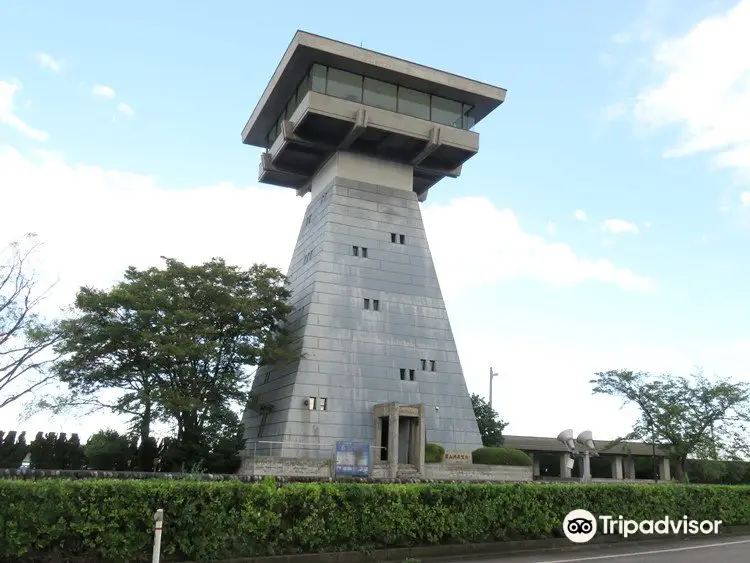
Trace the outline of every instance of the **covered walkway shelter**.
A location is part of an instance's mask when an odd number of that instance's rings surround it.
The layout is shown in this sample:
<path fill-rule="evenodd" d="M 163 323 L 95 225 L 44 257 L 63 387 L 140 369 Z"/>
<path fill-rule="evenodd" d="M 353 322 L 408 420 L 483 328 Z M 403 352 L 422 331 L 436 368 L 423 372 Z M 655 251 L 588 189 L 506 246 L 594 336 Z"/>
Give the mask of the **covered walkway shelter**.
<path fill-rule="evenodd" d="M 591 475 L 593 479 L 669 481 L 671 477 L 669 451 L 649 443 L 637 442 L 621 442 L 613 445 L 613 441 L 596 440 L 595 445 L 599 456 L 591 458 Z M 504 436 L 504 443 L 506 447 L 522 450 L 532 457 L 534 478 L 541 480 L 570 479 L 582 477 L 582 458 L 576 455 L 574 468 L 570 469 L 567 462 L 570 458 L 570 454 L 564 444 L 552 437 L 512 436 Z"/>

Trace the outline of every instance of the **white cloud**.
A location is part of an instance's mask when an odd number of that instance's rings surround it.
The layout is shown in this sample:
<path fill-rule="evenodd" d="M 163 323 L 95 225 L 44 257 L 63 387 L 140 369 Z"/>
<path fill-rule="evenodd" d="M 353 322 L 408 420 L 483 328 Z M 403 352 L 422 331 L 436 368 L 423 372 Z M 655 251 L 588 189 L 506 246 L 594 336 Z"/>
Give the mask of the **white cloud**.
<path fill-rule="evenodd" d="M 114 99 L 116 94 L 114 90 L 110 87 L 102 85 L 95 85 L 92 90 L 93 95 L 100 98 L 105 99 Z"/>
<path fill-rule="evenodd" d="M 627 291 L 652 292 L 657 288 L 653 280 L 637 275 L 606 260 L 592 260 L 579 257 L 568 244 L 546 242 L 544 238 L 524 231 L 512 210 L 496 208 L 487 198 L 467 197 L 454 200 L 446 205 L 426 204 L 423 213 L 436 266 L 446 265 L 445 271 L 440 271 L 441 286 L 453 291 L 462 291 L 510 279 L 526 279 L 540 282 L 555 287 L 563 287 L 586 282 L 598 282 L 616 285 Z M 482 241 L 482 244 L 467 245 L 465 240 Z M 456 228 L 448 230 L 439 227 L 450 223 Z M 462 232 L 462 237 L 455 237 L 455 231 Z"/>
<path fill-rule="evenodd" d="M 7 207 L 15 209 L 34 209 L 34 213 L 21 213 L 5 217 L 0 225 L 0 241 L 13 239 L 26 232 L 35 231 L 45 243 L 45 261 L 39 265 L 50 279 L 61 278 L 50 301 L 51 306 L 69 303 L 77 287 L 83 284 L 106 286 L 118 279 L 129 264 L 141 267 L 159 264 L 161 255 L 172 256 L 188 262 L 198 262 L 219 255 L 234 263 L 247 264 L 253 261 L 262 261 L 286 268 L 296 241 L 296 226 L 286 230 L 275 228 L 281 216 L 291 226 L 301 221 L 306 201 L 295 197 L 293 190 L 251 187 L 243 188 L 230 184 L 220 184 L 179 191 L 160 188 L 152 177 L 90 166 L 69 164 L 56 152 L 38 151 L 29 158 L 13 148 L 0 146 L 0 168 L 3 172 L 4 183 L 14 188 L 4 195 Z M 113 214 L 139 224 L 138 229 L 113 227 Z M 195 228 L 195 220 L 203 220 L 203 228 Z M 266 236 L 269 231 L 275 231 L 274 238 Z M 248 219 L 249 210 L 254 210 L 252 220 Z"/>
<path fill-rule="evenodd" d="M 643 223 L 644 228 L 648 229 L 652 227 L 652 223 L 648 221 L 647 221 Z"/>
<path fill-rule="evenodd" d="M 122 114 L 129 118 L 130 118 L 134 117 L 135 113 L 133 109 L 128 105 L 124 103 L 119 103 L 117 106 L 117 110 Z"/>
<path fill-rule="evenodd" d="M 639 229 L 637 225 L 631 222 L 621 219 L 614 218 L 603 221 L 602 226 L 603 231 L 613 234 L 623 234 L 627 233 L 632 234 L 639 234 Z"/>
<path fill-rule="evenodd" d="M 9 126 L 24 135 L 32 139 L 40 141 L 45 141 L 49 138 L 49 134 L 44 131 L 35 128 L 29 125 L 18 116 L 15 111 L 14 97 L 21 88 L 21 84 L 8 81 L 0 81 L 0 123 Z"/>
<path fill-rule="evenodd" d="M 0 166 L 13 186 L 8 206 L 20 209 L 37 208 L 33 215 L 20 214 L 6 218 L 0 228 L 0 241 L 32 230 L 47 242 L 50 276 L 61 277 L 60 292 L 66 292 L 68 301 L 80 284 L 106 285 L 117 279 L 128 265 L 145 266 L 158 263 L 161 254 L 193 262 L 219 255 L 234 263 L 267 262 L 286 269 L 307 200 L 296 198 L 293 191 L 270 187 L 240 187 L 227 183 L 178 191 L 161 188 L 152 177 L 82 165 L 70 165 L 58 153 L 39 151 L 30 159 L 11 147 L 0 148 Z M 495 207 L 488 199 L 467 197 L 454 200 L 447 205 L 425 204 L 422 211 L 437 265 L 446 265 L 440 272 L 441 285 L 457 292 L 512 278 L 533 279 L 556 287 L 592 281 L 613 284 L 629 291 L 655 291 L 655 282 L 604 260 L 591 260 L 577 256 L 569 244 L 546 242 L 543 237 L 525 232 L 512 211 Z M 122 229 L 112 227 L 112 209 L 121 217 L 128 217 L 152 228 Z M 185 217 L 204 218 L 204 227 L 196 230 L 194 221 L 185 221 Z M 288 229 L 279 229 L 278 218 L 283 217 Z M 466 240 L 484 241 L 481 245 L 466 245 Z M 438 227 L 447 223 L 456 226 L 449 231 Z M 147 217 L 159 217 L 159 224 L 146 221 Z M 253 221 L 247 221 L 248 208 L 253 210 Z M 272 230 L 277 234 L 270 239 L 265 235 Z M 45 201 L 45 206 L 38 209 L 37 202 Z"/>
<path fill-rule="evenodd" d="M 554 222 L 550 220 L 547 224 L 547 231 L 550 236 L 555 236 L 557 232 L 557 226 Z"/>
<path fill-rule="evenodd" d="M 588 219 L 587 213 L 583 210 L 579 209 L 574 212 L 574 218 L 585 223 Z"/>
<path fill-rule="evenodd" d="M 742 191 L 740 195 L 740 201 L 742 205 L 746 207 L 750 207 L 750 191 Z"/>
<path fill-rule="evenodd" d="M 63 61 L 57 60 L 50 55 L 46 53 L 37 53 L 34 57 L 38 64 L 44 68 L 46 68 L 56 73 L 60 73 L 64 65 Z"/>
<path fill-rule="evenodd" d="M 750 177 L 750 32 L 750 0 L 741 0 L 735 7 L 721 14 L 701 21 L 685 35 L 658 43 L 652 55 L 653 62 L 662 75 L 658 85 L 639 93 L 633 114 L 639 121 L 655 128 L 676 126 L 682 129 L 681 141 L 665 155 L 674 157 L 706 153 L 713 155 L 718 166 L 731 168 Z"/>

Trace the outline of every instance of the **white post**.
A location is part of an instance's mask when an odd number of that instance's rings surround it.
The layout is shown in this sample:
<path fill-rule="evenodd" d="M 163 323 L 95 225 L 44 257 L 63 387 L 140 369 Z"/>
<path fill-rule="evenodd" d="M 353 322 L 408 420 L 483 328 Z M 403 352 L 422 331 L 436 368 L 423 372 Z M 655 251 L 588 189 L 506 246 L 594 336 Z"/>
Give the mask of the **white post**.
<path fill-rule="evenodd" d="M 152 558 L 152 563 L 159 563 L 160 559 L 160 552 L 161 540 L 163 521 L 163 509 L 158 509 L 154 515 L 155 527 L 154 542 Z"/>

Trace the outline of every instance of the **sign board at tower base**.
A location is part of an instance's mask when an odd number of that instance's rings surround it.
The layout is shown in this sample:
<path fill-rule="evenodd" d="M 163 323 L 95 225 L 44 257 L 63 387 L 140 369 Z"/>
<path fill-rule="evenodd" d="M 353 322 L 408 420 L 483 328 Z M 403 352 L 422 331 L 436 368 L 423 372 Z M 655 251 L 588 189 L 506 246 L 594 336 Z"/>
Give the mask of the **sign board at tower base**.
<path fill-rule="evenodd" d="M 371 472 L 370 446 L 370 442 L 337 441 L 336 446 L 334 465 L 334 476 L 369 477 Z"/>

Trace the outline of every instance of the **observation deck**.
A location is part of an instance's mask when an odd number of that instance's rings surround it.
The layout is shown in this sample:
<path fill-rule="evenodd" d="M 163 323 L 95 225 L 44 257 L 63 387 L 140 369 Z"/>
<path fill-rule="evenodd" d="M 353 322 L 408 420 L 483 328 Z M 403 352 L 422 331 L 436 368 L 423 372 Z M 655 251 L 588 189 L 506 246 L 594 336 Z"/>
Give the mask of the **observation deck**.
<path fill-rule="evenodd" d="M 506 90 L 445 72 L 298 30 L 242 132 L 243 143 L 266 149 L 262 155 L 259 170 L 259 182 L 296 189 L 300 197 L 310 191 L 313 177 L 334 153 L 342 151 L 356 153 L 391 162 L 410 165 L 413 171 L 413 189 L 423 202 L 429 189 L 445 177 L 458 177 L 465 162 L 479 151 L 479 136 L 472 128 L 505 100 Z"/>

